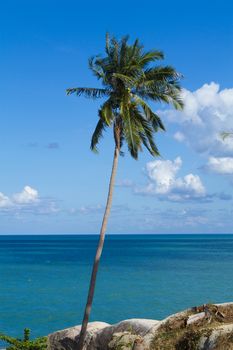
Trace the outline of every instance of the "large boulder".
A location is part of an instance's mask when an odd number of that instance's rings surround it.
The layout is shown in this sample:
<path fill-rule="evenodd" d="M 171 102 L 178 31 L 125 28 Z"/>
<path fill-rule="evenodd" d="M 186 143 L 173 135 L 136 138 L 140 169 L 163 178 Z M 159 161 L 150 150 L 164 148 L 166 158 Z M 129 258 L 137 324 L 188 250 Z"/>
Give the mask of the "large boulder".
<path fill-rule="evenodd" d="M 91 342 L 90 350 L 108 350 L 108 345 L 113 338 L 114 334 L 120 334 L 125 332 L 129 333 L 133 336 L 135 335 L 144 338 L 154 327 L 160 323 L 160 321 L 148 319 L 129 319 L 120 322 L 114 325 L 104 328 L 96 333 Z"/>
<path fill-rule="evenodd" d="M 141 347 L 141 349 L 144 349 L 143 342 L 143 338 L 138 335 L 134 334 L 125 331 L 125 332 L 114 333 L 112 339 L 109 343 L 108 345 L 108 349 L 117 350 L 115 349 L 128 350 L 136 350 L 136 346 L 137 346 L 137 350 L 139 350 L 139 347 Z"/>
<path fill-rule="evenodd" d="M 84 350 L 109 350 L 109 343 L 115 339 L 116 343 L 118 342 L 117 338 L 123 336 L 122 342 L 124 340 L 126 344 L 132 342 L 133 345 L 143 338 L 154 327 L 159 323 L 159 321 L 146 319 L 128 319 L 120 322 L 114 325 L 110 325 L 106 323 L 102 322 L 92 322 L 88 324 L 87 333 L 85 341 L 85 345 Z M 48 350 L 74 350 L 77 345 L 78 340 L 81 326 L 77 326 L 70 328 L 53 333 L 48 336 Z M 113 347 L 113 341 L 112 343 L 112 349 Z"/>
<path fill-rule="evenodd" d="M 48 350 L 73 350 L 76 348 L 81 328 L 81 324 L 77 326 L 58 331 L 48 335 Z M 109 324 L 104 322 L 92 322 L 88 324 L 86 337 L 85 339 L 85 343 L 84 350 L 89 349 L 89 346 L 92 339 L 96 332 L 100 331 L 101 329 L 105 328 L 110 325 Z"/>
<path fill-rule="evenodd" d="M 208 334 L 204 335 L 200 338 L 199 345 L 199 349 L 202 350 L 233 350 L 233 324 L 226 324 L 228 325 L 223 325 L 216 327 Z"/>

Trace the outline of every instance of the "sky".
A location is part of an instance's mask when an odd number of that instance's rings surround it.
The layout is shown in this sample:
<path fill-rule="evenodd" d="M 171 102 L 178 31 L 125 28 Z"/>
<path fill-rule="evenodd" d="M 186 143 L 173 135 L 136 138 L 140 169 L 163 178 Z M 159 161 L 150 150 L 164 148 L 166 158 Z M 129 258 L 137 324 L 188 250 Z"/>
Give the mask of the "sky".
<path fill-rule="evenodd" d="M 152 158 L 145 150 L 136 162 L 127 154 L 120 159 L 111 216 L 108 227 L 108 233 L 233 233 L 233 137 L 222 140 L 221 131 L 233 131 L 233 4 L 231 0 L 215 1 L 148 1 L 144 3 L 136 1 L 91 1 L 87 2 L 50 0 L 18 1 L 0 2 L 0 114 L 1 118 L 0 141 L 0 234 L 98 233 L 105 205 L 114 147 L 111 131 L 106 134 L 100 146 L 98 156 L 90 151 L 90 137 L 97 121 L 97 111 L 102 101 L 93 101 L 66 95 L 66 88 L 81 86 L 100 86 L 88 68 L 88 57 L 104 52 L 105 36 L 106 31 L 120 39 L 124 35 L 129 34 L 132 41 L 139 38 L 146 50 L 159 49 L 165 53 L 164 64 L 170 64 L 183 74 L 182 94 L 185 105 L 183 113 L 154 103 L 150 106 L 161 115 L 167 132 L 156 134 L 156 141 L 161 154 L 160 158 Z"/>

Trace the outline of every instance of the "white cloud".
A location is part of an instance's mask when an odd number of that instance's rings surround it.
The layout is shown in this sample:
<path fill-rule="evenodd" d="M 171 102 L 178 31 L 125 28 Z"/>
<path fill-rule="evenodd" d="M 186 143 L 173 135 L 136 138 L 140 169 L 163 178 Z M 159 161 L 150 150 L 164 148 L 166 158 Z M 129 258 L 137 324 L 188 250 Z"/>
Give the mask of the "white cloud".
<path fill-rule="evenodd" d="M 100 204 L 97 204 L 93 205 L 84 205 L 79 208 L 74 208 L 74 207 L 68 210 L 68 213 L 72 215 L 76 215 L 78 214 L 85 215 L 89 215 L 93 216 L 95 215 L 100 216 L 98 215 L 103 215 L 105 209 L 105 205 Z M 129 211 L 129 207 L 127 205 L 121 204 L 119 205 L 113 205 L 111 209 L 111 218 L 119 214 L 124 213 L 124 214 Z"/>
<path fill-rule="evenodd" d="M 167 199 L 173 201 L 177 201 L 197 199 L 205 198 L 206 194 L 205 188 L 201 181 L 200 177 L 191 173 L 186 175 L 183 177 L 176 177 L 177 173 L 180 169 L 182 165 L 182 161 L 180 157 L 177 157 L 174 161 L 168 160 L 157 160 L 147 163 L 146 168 L 147 174 L 150 181 L 146 187 L 140 188 L 136 188 L 135 191 L 137 193 L 154 195 L 158 195 L 160 199 Z"/>
<path fill-rule="evenodd" d="M 25 186 L 22 192 L 14 194 L 13 197 L 13 201 L 18 204 L 23 204 L 34 203 L 38 201 L 38 191 L 29 186 Z"/>
<path fill-rule="evenodd" d="M 218 157 L 220 158 L 214 157 L 210 157 L 207 164 L 206 169 L 219 174 L 230 175 L 228 174 L 233 174 L 233 158 L 231 157 Z"/>
<path fill-rule="evenodd" d="M 116 184 L 116 186 L 123 187 L 133 187 L 134 184 L 132 180 L 126 179 L 122 179 L 124 180 L 119 180 Z"/>
<path fill-rule="evenodd" d="M 178 141 L 179 142 L 183 142 L 185 139 L 185 137 L 183 133 L 178 131 L 179 132 L 177 132 L 173 135 L 174 139 Z"/>
<path fill-rule="evenodd" d="M 101 204 L 96 204 L 98 205 L 92 205 L 94 206 L 89 205 L 87 206 L 83 206 L 78 209 L 78 212 L 82 214 L 97 213 L 101 212 L 105 209 L 104 208 Z"/>
<path fill-rule="evenodd" d="M 9 207 L 11 206 L 11 202 L 9 198 L 10 197 L 5 196 L 4 194 L 0 192 L 0 211 L 2 207 L 3 208 Z"/>
<path fill-rule="evenodd" d="M 160 111 L 160 113 L 167 118 L 170 122 L 178 124 L 180 131 L 173 136 L 179 141 L 185 141 L 186 142 L 199 153 L 206 153 L 216 157 L 233 156 L 233 138 L 230 137 L 223 140 L 220 134 L 224 131 L 233 131 L 233 89 L 226 89 L 220 90 L 220 86 L 213 82 L 209 84 L 205 84 L 194 92 L 184 89 L 182 93 L 185 106 L 183 112 L 172 110 Z"/>
<path fill-rule="evenodd" d="M 7 196 L 0 192 L 0 214 L 6 214 L 8 213 L 18 215 L 22 213 L 40 214 L 39 215 L 45 214 L 56 213 L 59 209 L 56 202 L 53 200 L 48 198 L 44 198 L 40 197 L 37 190 L 27 185 L 23 189 L 21 192 L 13 194 L 12 196 Z"/>
<path fill-rule="evenodd" d="M 147 163 L 146 167 L 147 173 L 150 179 L 150 180 L 155 181 L 156 185 L 155 189 L 157 194 L 158 193 L 167 193 L 171 187 L 174 182 L 176 173 L 180 168 L 182 164 L 182 161 L 180 157 L 177 157 L 174 161 L 166 160 L 157 160 Z"/>

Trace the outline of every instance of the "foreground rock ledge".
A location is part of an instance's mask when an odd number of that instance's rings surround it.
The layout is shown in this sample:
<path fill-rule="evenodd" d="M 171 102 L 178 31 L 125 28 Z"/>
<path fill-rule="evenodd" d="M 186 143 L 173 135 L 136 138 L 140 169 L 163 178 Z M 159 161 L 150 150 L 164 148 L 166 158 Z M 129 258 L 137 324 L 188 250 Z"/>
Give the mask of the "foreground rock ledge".
<path fill-rule="evenodd" d="M 223 304 L 212 304 L 195 307 L 170 316 L 161 321 L 145 319 L 131 319 L 122 321 L 114 325 L 110 325 L 103 322 L 89 322 L 84 350 L 166 350 L 233 350 L 233 303 L 225 303 Z M 81 325 L 70 328 L 53 333 L 48 336 L 48 350 L 75 350 L 77 346 Z"/>

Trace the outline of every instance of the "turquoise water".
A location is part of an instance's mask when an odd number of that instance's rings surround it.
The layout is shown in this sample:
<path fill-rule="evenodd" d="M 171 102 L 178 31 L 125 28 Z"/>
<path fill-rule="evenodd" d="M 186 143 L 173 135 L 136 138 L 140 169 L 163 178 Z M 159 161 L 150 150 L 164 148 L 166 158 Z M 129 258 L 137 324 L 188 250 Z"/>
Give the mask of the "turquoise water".
<path fill-rule="evenodd" d="M 131 317 L 161 319 L 167 315 L 191 306 L 209 302 L 223 302 L 233 300 L 233 235 L 122 235 L 116 236 L 112 235 L 107 238 L 99 273 L 92 316 L 92 320 L 103 320 L 111 323 Z M 78 236 L 65 235 L 61 236 L 0 236 L 0 331 L 13 335 L 19 336 L 24 327 L 31 327 L 33 336 L 44 335 L 54 331 L 80 323 L 85 302 L 92 262 L 97 241 L 97 236 Z"/>

